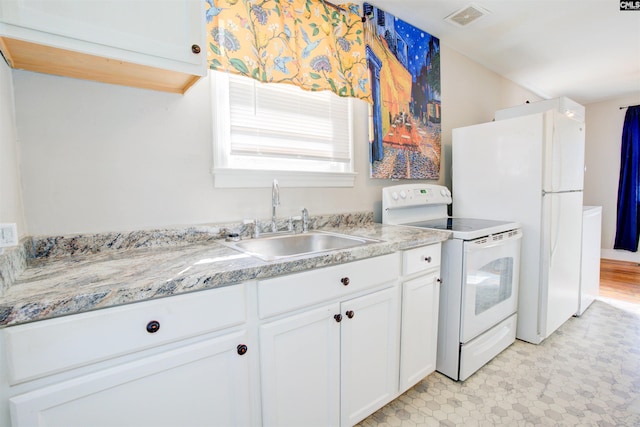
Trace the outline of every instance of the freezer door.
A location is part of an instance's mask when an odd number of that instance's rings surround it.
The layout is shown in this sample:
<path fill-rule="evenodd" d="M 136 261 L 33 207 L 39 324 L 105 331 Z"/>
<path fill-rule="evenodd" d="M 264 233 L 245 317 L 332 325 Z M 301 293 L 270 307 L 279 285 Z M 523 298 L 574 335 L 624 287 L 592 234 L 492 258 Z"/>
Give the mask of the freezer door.
<path fill-rule="evenodd" d="M 543 172 L 543 189 L 548 192 L 553 192 L 583 189 L 584 171 L 584 159 L 585 139 L 584 124 L 552 111 L 544 113 L 545 134 Z"/>
<path fill-rule="evenodd" d="M 535 216 L 534 222 L 539 224 L 540 206 L 540 197 L 542 190 L 543 117 L 541 113 L 517 118 L 454 129 L 452 147 L 452 172 L 453 214 L 459 217 L 478 218 L 509 221 L 528 222 L 523 216 Z"/>
<path fill-rule="evenodd" d="M 581 257 L 582 209 L 583 196 L 582 192 L 572 192 L 570 193 L 548 193 L 543 198 L 542 268 L 539 305 L 538 330 L 542 339 L 546 338 L 577 312 L 580 285 Z"/>

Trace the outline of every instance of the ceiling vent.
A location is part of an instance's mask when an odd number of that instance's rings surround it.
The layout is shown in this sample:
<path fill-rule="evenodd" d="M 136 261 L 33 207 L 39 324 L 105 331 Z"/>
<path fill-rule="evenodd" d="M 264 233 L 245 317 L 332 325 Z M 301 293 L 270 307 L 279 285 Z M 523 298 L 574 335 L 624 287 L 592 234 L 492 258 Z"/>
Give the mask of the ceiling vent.
<path fill-rule="evenodd" d="M 489 13 L 489 11 L 481 7 L 474 4 L 470 4 L 444 18 L 444 20 L 457 26 L 463 27 L 468 25 L 476 21 Z"/>

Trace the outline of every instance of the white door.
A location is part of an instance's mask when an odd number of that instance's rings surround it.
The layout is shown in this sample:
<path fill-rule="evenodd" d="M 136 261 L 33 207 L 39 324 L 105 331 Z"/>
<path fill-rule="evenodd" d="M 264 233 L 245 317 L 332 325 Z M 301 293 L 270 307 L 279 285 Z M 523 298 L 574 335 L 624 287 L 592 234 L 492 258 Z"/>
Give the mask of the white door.
<path fill-rule="evenodd" d="M 400 379 L 400 392 L 404 392 L 436 369 L 438 330 L 439 298 L 440 288 L 438 271 L 403 283 L 402 302 Z"/>
<path fill-rule="evenodd" d="M 256 420 L 252 418 L 249 363 L 249 354 L 239 355 L 238 344 L 248 345 L 247 353 L 255 350 L 254 346 L 247 344 L 246 332 L 237 332 L 90 374 L 14 397 L 9 400 L 13 427 L 114 427 L 151 427 L 256 425 Z"/>
<path fill-rule="evenodd" d="M 483 238 L 464 242 L 463 279 L 461 333 L 461 342 L 465 343 L 492 327 L 512 314 L 516 312 L 518 303 L 518 291 L 520 260 L 521 230 L 497 234 Z"/>
<path fill-rule="evenodd" d="M 583 189 L 584 174 L 585 140 L 584 124 L 560 114 L 551 111 L 544 115 L 549 134 L 545 140 L 543 190 L 552 192 Z"/>
<path fill-rule="evenodd" d="M 543 223 L 541 297 L 538 330 L 541 337 L 546 338 L 567 320 L 575 314 L 579 297 L 581 262 L 581 240 L 583 211 L 582 206 L 583 197 L 582 192 L 546 194 L 543 198 Z"/>
<path fill-rule="evenodd" d="M 452 176 L 453 212 L 454 216 L 461 217 L 511 221 L 516 221 L 524 225 L 539 224 L 540 206 L 540 198 L 543 182 L 543 159 L 544 123 L 542 114 L 538 114 L 512 119 L 486 123 L 452 130 Z"/>
<path fill-rule="evenodd" d="M 340 323 L 333 317 L 341 314 L 338 302 L 312 310 L 261 325 L 260 330 L 263 421 L 264 426 L 284 427 L 315 426 L 337 426 L 339 422 L 340 392 Z"/>
<path fill-rule="evenodd" d="M 342 358 L 341 385 L 342 404 L 341 426 L 352 426 L 381 407 L 398 394 L 398 363 L 399 313 L 397 288 L 393 287 L 341 303 L 342 320 L 341 341 Z"/>

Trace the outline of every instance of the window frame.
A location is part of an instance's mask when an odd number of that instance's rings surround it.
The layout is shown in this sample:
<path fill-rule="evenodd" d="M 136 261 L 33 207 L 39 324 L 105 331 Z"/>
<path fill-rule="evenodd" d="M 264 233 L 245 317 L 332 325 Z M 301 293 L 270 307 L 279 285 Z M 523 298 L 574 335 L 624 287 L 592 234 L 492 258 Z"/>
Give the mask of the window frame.
<path fill-rule="evenodd" d="M 270 187 L 273 179 L 278 179 L 280 185 L 284 187 L 354 187 L 356 174 L 355 170 L 354 131 L 354 105 L 353 100 L 349 99 L 348 106 L 349 121 L 351 125 L 350 133 L 350 159 L 347 170 L 343 172 L 313 171 L 269 169 L 253 169 L 232 167 L 228 165 L 229 148 L 230 140 L 229 95 L 228 74 L 210 70 L 209 74 L 212 124 L 212 134 L 213 162 L 211 172 L 214 178 L 214 188 L 249 188 Z"/>

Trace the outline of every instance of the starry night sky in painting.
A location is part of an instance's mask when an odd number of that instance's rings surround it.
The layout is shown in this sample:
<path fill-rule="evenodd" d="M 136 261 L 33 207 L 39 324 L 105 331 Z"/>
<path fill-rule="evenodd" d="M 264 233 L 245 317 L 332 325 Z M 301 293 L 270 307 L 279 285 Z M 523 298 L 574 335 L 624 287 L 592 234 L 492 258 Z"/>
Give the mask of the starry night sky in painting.
<path fill-rule="evenodd" d="M 420 74 L 420 70 L 426 65 L 427 53 L 429 49 L 429 43 L 432 38 L 430 34 L 409 24 L 402 20 L 394 17 L 396 33 L 401 36 L 408 45 L 408 56 L 409 66 L 408 70 L 415 79 Z"/>

